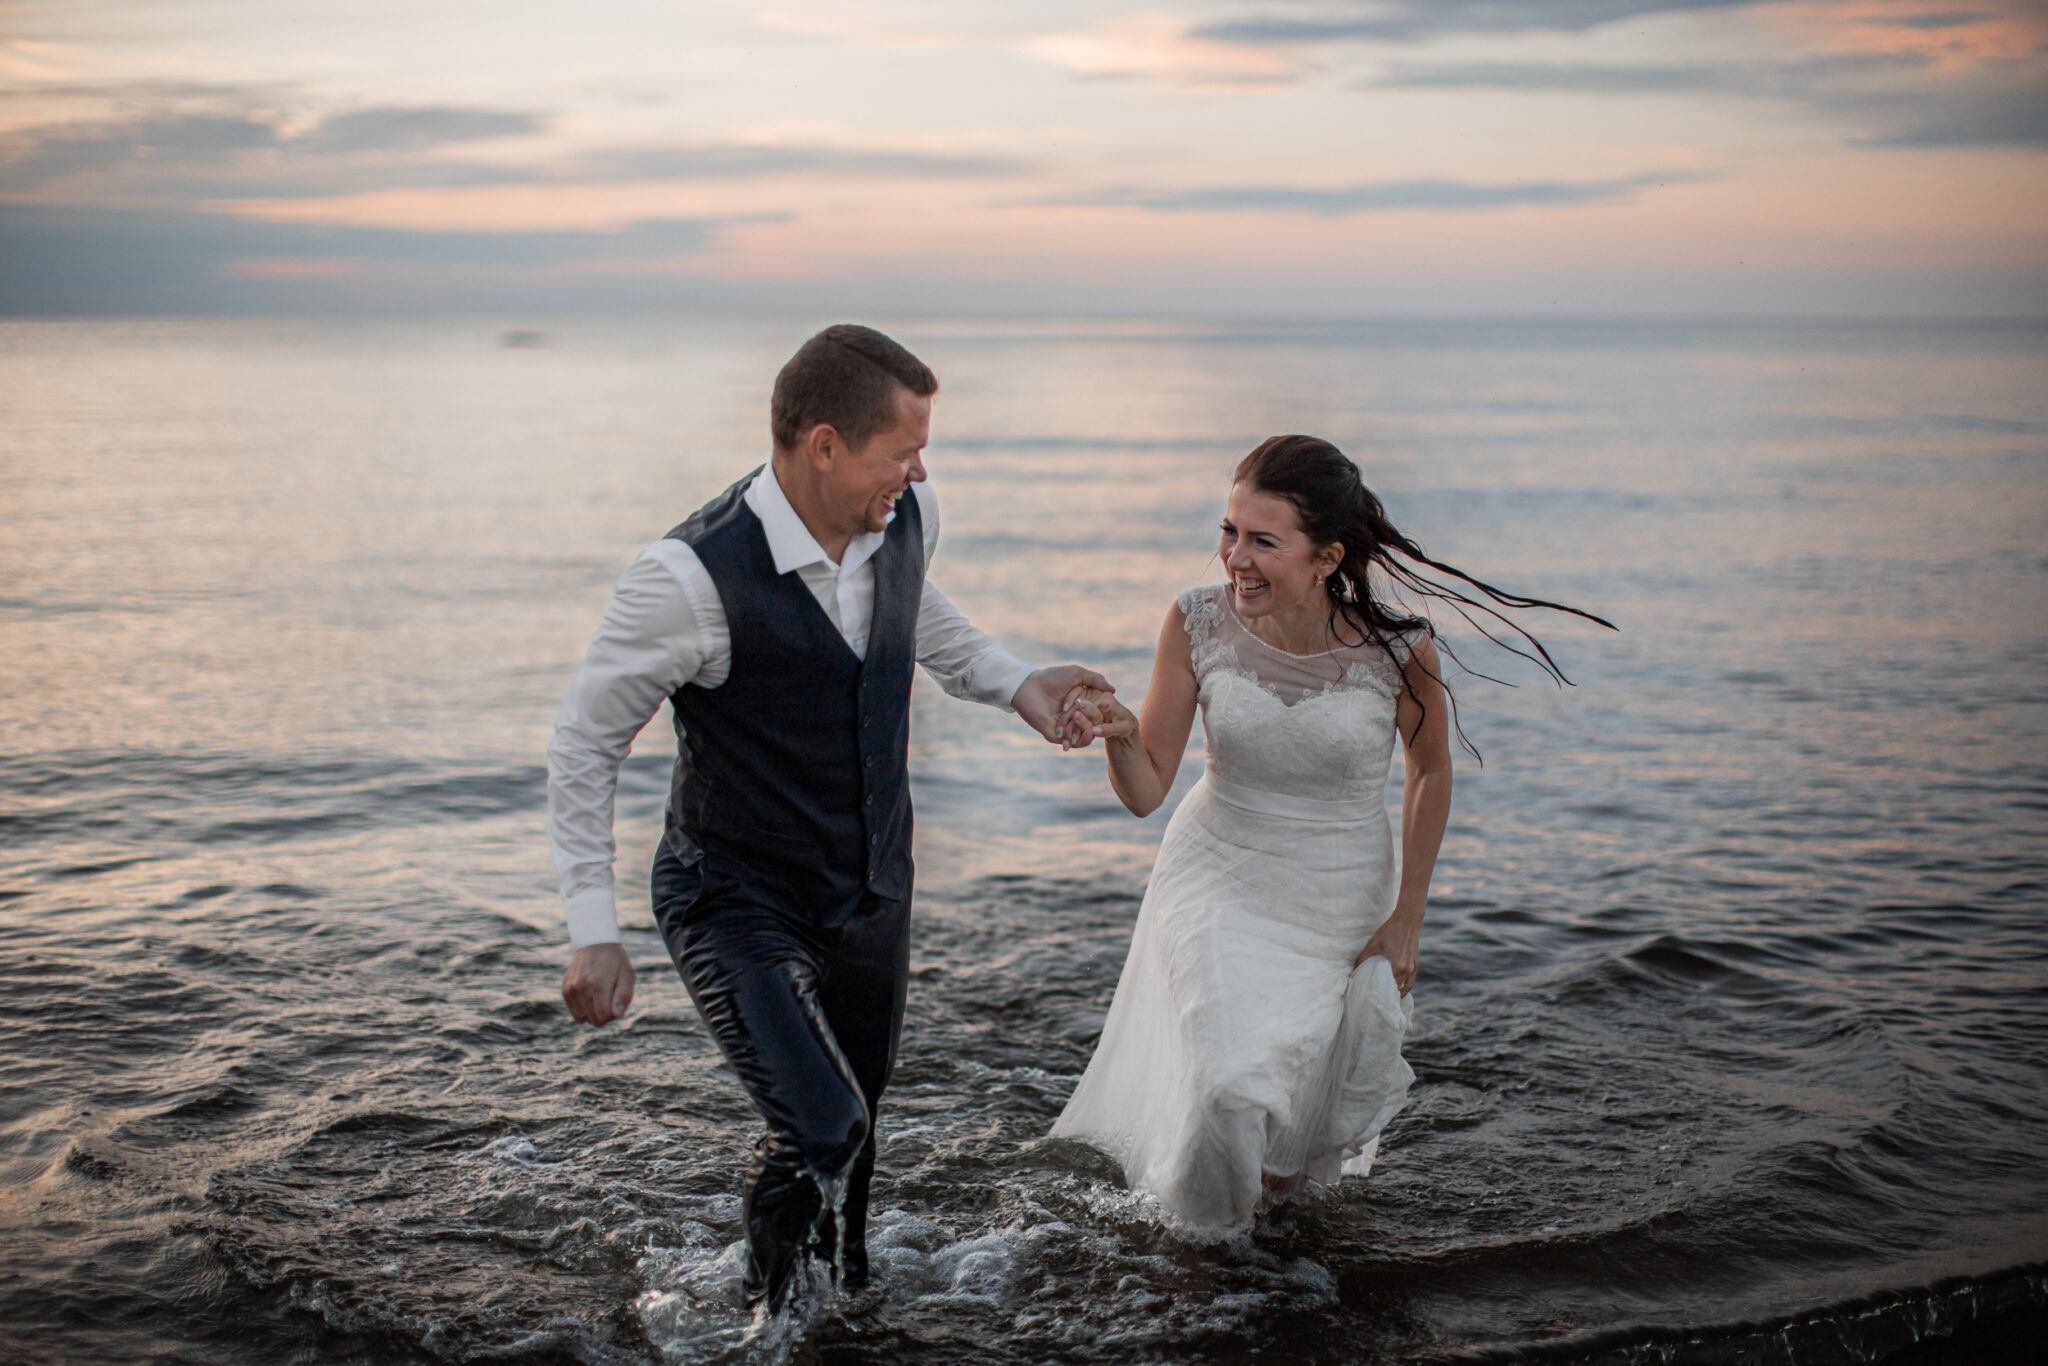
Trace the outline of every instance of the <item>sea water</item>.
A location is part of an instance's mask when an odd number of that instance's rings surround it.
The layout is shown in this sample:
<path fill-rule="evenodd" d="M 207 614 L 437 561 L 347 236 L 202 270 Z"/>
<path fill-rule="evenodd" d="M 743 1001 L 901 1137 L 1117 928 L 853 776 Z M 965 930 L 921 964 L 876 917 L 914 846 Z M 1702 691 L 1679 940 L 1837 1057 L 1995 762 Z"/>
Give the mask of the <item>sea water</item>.
<path fill-rule="evenodd" d="M 766 1341 L 739 1306 L 739 1184 L 757 1129 L 651 932 L 645 886 L 672 750 L 665 713 L 640 736 L 618 799 L 620 907 L 641 983 L 630 1017 L 599 1032 L 571 1023 L 557 995 L 566 950 L 543 828 L 549 724 L 617 576 L 639 549 L 764 457 L 771 376 L 815 322 L 511 319 L 6 322 L 0 333 L 0 1312 L 12 1361 L 645 1363 L 802 1357 L 837 1362 L 1602 1360 L 1904 1361 L 1946 1345 L 2001 1351 L 2048 1316 L 2048 736 L 2048 330 L 2027 324 L 1740 321 L 1095 322 L 879 319 L 941 374 L 928 461 L 943 517 L 932 577 L 972 619 L 1033 661 L 1085 660 L 1141 696 L 1162 611 L 1182 587 L 1218 579 L 1214 533 L 1233 462 L 1267 434 L 1304 430 L 1336 440 L 1428 552 L 1497 585 L 1597 611 L 1621 631 L 1532 617 L 1572 689 L 1452 632 L 1465 662 L 1518 686 L 1452 675 L 1467 737 L 1424 933 L 1409 1056 L 1418 1080 L 1372 1171 L 1220 1242 L 1166 1229 L 1100 1158 L 1044 1140 L 1100 1028 L 1166 812 L 1138 822 L 1113 802 L 1098 750 L 1062 755 L 1006 716 L 916 685 L 912 748 L 920 868 L 907 1039 L 881 1115 L 871 1254 L 882 1296 Z"/>

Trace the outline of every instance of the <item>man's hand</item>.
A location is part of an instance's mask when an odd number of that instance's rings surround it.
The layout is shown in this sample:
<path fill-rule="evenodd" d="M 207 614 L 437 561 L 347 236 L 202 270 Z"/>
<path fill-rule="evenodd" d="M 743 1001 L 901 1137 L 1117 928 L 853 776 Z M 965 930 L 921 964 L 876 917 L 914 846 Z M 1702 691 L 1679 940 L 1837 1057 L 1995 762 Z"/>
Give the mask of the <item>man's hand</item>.
<path fill-rule="evenodd" d="M 635 974 L 629 957 L 619 943 L 600 943 L 585 946 L 574 953 L 564 978 L 562 993 L 573 1018 L 597 1027 L 623 1016 L 630 1005 L 634 994 Z"/>
<path fill-rule="evenodd" d="M 1068 697 L 1082 686 L 1113 694 L 1115 688 L 1100 675 L 1079 665 L 1063 665 L 1036 670 L 1026 678 L 1012 698 L 1011 705 L 1036 732 L 1051 743 L 1063 743 L 1069 747 L 1085 747 L 1093 738 L 1091 728 L 1069 725 L 1073 712 Z"/>

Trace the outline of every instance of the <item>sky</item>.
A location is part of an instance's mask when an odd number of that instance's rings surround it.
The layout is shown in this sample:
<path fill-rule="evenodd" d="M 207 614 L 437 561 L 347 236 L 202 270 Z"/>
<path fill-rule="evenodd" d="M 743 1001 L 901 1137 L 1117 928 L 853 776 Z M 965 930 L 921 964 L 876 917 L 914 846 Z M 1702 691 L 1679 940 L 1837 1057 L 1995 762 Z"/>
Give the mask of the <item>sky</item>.
<path fill-rule="evenodd" d="M 1458 312 L 2048 315 L 2048 0 L 1152 0 L 1132 6 L 1064 0 L 718 0 L 582 0 L 577 5 L 461 0 L 0 0 L 0 314 L 671 308 L 1136 314 Z"/>

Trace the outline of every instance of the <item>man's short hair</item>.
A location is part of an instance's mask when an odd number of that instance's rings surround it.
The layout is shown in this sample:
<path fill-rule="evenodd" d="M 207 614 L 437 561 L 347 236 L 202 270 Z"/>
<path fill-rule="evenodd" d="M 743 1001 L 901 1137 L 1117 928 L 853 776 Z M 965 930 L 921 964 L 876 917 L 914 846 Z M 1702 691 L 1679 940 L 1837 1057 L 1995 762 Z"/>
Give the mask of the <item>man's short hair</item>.
<path fill-rule="evenodd" d="M 936 393 L 939 384 L 933 372 L 900 344 L 876 330 L 856 324 L 836 324 L 819 332 L 802 345 L 777 375 L 771 402 L 771 432 L 777 449 L 794 450 L 809 431 L 820 423 L 830 424 L 851 447 L 858 449 L 878 432 L 892 426 L 897 416 L 896 392 L 899 387 L 921 397 Z"/>

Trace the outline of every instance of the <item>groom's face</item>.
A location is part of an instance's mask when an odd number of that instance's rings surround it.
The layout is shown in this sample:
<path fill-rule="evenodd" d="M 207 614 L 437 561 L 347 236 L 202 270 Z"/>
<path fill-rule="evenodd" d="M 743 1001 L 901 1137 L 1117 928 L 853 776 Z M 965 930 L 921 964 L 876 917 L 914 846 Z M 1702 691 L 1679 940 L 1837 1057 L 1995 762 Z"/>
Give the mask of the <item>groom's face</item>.
<path fill-rule="evenodd" d="M 858 448 L 842 448 L 825 475 L 824 483 L 829 497 L 849 527 L 865 532 L 885 531 L 897 500 L 906 493 L 910 485 L 928 478 L 921 457 L 929 435 L 932 399 L 899 387 L 896 392 L 896 417 L 891 426 L 877 432 Z"/>

